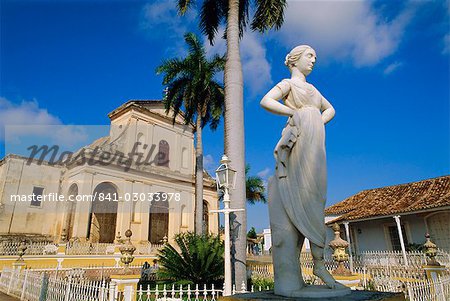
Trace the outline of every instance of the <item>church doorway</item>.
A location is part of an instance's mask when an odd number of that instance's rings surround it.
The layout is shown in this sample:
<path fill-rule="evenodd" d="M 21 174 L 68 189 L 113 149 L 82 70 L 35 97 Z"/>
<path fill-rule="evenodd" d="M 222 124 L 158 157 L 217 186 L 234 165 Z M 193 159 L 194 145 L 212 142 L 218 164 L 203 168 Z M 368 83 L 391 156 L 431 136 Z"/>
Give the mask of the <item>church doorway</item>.
<path fill-rule="evenodd" d="M 73 229 L 75 217 L 76 207 L 76 197 L 78 194 L 78 188 L 77 184 L 73 183 L 70 187 L 68 191 L 69 200 L 72 200 L 67 203 L 66 204 L 67 208 L 66 210 L 67 214 L 65 227 L 67 235 L 67 239 L 68 239 L 72 238 L 73 234 Z"/>
<path fill-rule="evenodd" d="M 112 183 L 105 182 L 101 183 L 95 188 L 93 193 L 94 197 L 93 201 L 91 205 L 91 210 L 89 216 L 88 233 L 88 237 L 91 242 L 108 243 L 113 243 L 115 238 L 118 202 L 117 197 L 117 189 Z"/>
<path fill-rule="evenodd" d="M 169 205 L 167 200 L 167 196 L 163 197 L 165 193 L 159 192 L 154 195 L 153 201 L 150 206 L 149 221 L 148 241 L 155 244 L 162 242 L 164 237 L 168 238 L 169 222 Z"/>

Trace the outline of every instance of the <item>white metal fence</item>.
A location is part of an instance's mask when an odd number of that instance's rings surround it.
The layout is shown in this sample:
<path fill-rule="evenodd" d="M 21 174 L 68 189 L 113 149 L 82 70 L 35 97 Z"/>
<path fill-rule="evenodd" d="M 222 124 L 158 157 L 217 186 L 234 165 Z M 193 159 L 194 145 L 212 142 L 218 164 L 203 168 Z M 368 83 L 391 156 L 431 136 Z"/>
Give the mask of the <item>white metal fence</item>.
<path fill-rule="evenodd" d="M 162 300 L 167 300 L 168 298 L 173 300 L 177 299 L 181 299 L 187 301 L 202 301 L 204 300 L 213 301 L 217 300 L 219 296 L 222 296 L 224 290 L 218 289 L 213 285 L 209 286 L 206 285 L 202 286 L 197 285 L 193 286 L 189 285 L 181 286 L 183 285 L 177 286 L 173 285 L 169 286 L 164 285 L 161 287 L 157 286 L 151 290 L 149 287 L 145 288 L 140 287 L 137 291 L 137 301 L 143 301 Z"/>
<path fill-rule="evenodd" d="M 366 251 L 352 256 L 354 266 L 405 266 L 404 258 L 401 251 Z M 406 254 L 408 266 L 420 267 L 427 264 L 427 258 L 424 252 L 418 251 L 408 251 Z M 442 265 L 450 267 L 450 253 L 439 249 L 437 251 L 436 260 Z M 302 252 L 300 256 L 300 262 L 312 262 L 312 257 L 310 252 Z M 331 255 L 327 253 L 324 258 L 326 263 L 332 264 L 334 261 Z M 252 258 L 256 259 L 260 256 L 264 257 L 263 254 L 252 254 Z M 348 262 L 346 264 L 348 267 Z"/>
<path fill-rule="evenodd" d="M 445 277 L 439 278 L 433 281 L 420 282 L 408 285 L 407 287 L 406 294 L 407 298 L 411 301 L 446 301 L 450 300 L 450 277 Z"/>
<path fill-rule="evenodd" d="M 88 279 L 94 281 L 105 280 L 109 280 L 111 275 L 117 274 L 123 270 L 123 267 L 117 266 L 113 267 L 97 266 L 88 266 L 90 267 L 70 268 L 53 268 L 55 267 L 34 269 L 30 271 L 37 273 L 47 273 L 50 278 L 61 279 L 68 279 L 69 277 L 81 279 Z M 141 265 L 130 265 L 129 267 L 133 274 L 140 274 L 142 267 Z"/>
<path fill-rule="evenodd" d="M 116 244 L 112 243 L 98 243 L 74 241 L 66 243 L 65 255 L 112 255 L 115 251 Z M 41 255 L 56 254 L 57 249 L 57 245 L 48 241 L 46 242 L 27 242 L 26 244 L 27 248 L 24 255 Z M 22 242 L 16 241 L 0 241 L 0 256 L 18 256 L 19 248 Z M 163 247 L 163 244 L 153 244 L 149 242 L 143 242 L 135 245 L 136 247 L 135 255 L 144 255 L 155 254 L 157 250 Z"/>
<path fill-rule="evenodd" d="M 148 301 L 181 299 L 187 301 L 216 301 L 223 293 L 222 289 L 211 286 L 188 285 L 184 286 L 158 286 L 154 288 L 148 288 L 139 287 L 136 291 L 132 289 L 123 293 L 119 293 L 116 287 L 105 280 L 99 281 L 93 281 L 70 276 L 62 279 L 53 277 L 45 272 L 39 272 L 26 269 L 19 270 L 3 269 L 0 278 L 0 291 L 23 300 L 32 301 L 122 301 L 127 296 L 137 301 Z M 399 280 L 379 277 L 373 277 L 374 289 L 378 291 L 397 292 L 404 292 L 408 301 L 443 301 L 450 300 L 450 276 L 446 275 L 433 281 L 403 282 Z M 239 289 L 233 288 L 233 294 L 247 291 L 244 282 Z M 249 291 L 260 291 L 269 288 L 253 287 Z"/>
<path fill-rule="evenodd" d="M 66 279 L 58 279 L 50 276 L 46 273 L 41 273 L 27 269 L 17 270 L 3 268 L 0 277 L 0 291 L 8 295 L 13 296 L 21 300 L 32 301 L 109 301 L 109 296 L 114 293 L 110 291 L 109 285 L 105 280 L 101 281 L 91 281 L 74 277 L 70 277 Z"/>
<path fill-rule="evenodd" d="M 70 255 L 97 255 L 114 254 L 115 244 L 105 243 L 100 243 L 80 242 L 71 242 L 66 244 L 66 249 L 65 254 Z"/>
<path fill-rule="evenodd" d="M 379 266 L 405 266 L 404 258 L 401 251 L 367 251 L 353 257 L 354 263 L 355 265 L 372 266 L 370 265 Z M 417 266 L 419 267 L 427 264 L 427 258 L 424 252 L 418 251 L 411 251 L 406 253 L 407 261 L 407 265 L 412 266 Z M 450 267 L 450 254 L 442 250 L 438 250 L 437 253 L 436 260 L 440 263 L 445 266 Z"/>
<path fill-rule="evenodd" d="M 441 278 L 432 282 L 428 281 L 425 271 L 422 266 L 414 264 L 410 264 L 406 266 L 394 264 L 390 265 L 382 265 L 383 261 L 377 260 L 366 266 L 362 266 L 358 264 L 354 267 L 354 273 L 362 275 L 360 286 L 366 289 L 388 292 L 403 292 L 409 301 L 439 301 L 450 300 L 450 268 L 443 269 L 441 272 Z M 273 268 L 272 263 L 264 263 L 248 262 L 248 273 L 253 277 L 259 277 L 269 279 L 273 279 Z M 305 282 L 311 284 L 322 284 L 320 280 L 312 274 L 312 259 L 310 254 L 301 254 L 301 265 L 303 272 L 303 277 Z M 326 268 L 331 271 L 336 267 L 336 263 L 325 261 Z M 378 252 L 374 257 L 382 257 Z M 443 259 L 448 254 L 442 252 Z"/>
<path fill-rule="evenodd" d="M 0 244 L 0 256 L 11 256 L 18 255 L 19 249 L 20 244 L 21 246 L 21 242 L 17 241 L 1 241 Z M 50 244 L 52 243 L 48 242 L 33 242 L 31 243 L 27 243 L 27 248 L 25 252 L 25 255 L 43 255 L 44 253 L 45 247 Z"/>

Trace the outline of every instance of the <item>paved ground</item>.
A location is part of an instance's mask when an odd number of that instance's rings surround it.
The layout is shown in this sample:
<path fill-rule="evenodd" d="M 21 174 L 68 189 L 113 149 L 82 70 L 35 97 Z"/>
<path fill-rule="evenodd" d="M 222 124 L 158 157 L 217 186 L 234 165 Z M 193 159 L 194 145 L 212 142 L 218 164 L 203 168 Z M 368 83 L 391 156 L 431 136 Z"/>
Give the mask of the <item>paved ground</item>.
<path fill-rule="evenodd" d="M 9 296 L 1 292 L 0 293 L 0 301 L 16 301 L 20 300 L 14 297 Z"/>

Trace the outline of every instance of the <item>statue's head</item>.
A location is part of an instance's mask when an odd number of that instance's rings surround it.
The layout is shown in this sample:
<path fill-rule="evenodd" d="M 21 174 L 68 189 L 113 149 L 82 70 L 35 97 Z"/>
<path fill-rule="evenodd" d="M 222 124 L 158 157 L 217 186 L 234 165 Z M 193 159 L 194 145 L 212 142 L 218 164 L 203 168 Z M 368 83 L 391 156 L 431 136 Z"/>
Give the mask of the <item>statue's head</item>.
<path fill-rule="evenodd" d="M 285 64 L 292 73 L 292 68 L 296 68 L 302 73 L 306 76 L 312 72 L 314 65 L 316 61 L 316 54 L 313 48 L 307 45 L 301 45 L 292 49 L 289 54 L 288 53 L 285 60 Z"/>

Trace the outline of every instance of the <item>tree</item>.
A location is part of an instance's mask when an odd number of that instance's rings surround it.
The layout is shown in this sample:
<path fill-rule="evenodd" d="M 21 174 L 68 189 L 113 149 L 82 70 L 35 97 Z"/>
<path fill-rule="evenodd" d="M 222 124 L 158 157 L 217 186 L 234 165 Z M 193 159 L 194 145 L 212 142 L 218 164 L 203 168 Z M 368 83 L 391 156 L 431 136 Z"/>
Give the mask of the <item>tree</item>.
<path fill-rule="evenodd" d="M 257 237 L 256 229 L 254 227 L 250 227 L 252 228 L 248 231 L 247 236 L 249 238 L 256 239 Z"/>
<path fill-rule="evenodd" d="M 265 188 L 264 183 L 261 177 L 257 176 L 251 176 L 249 175 L 250 165 L 248 164 L 247 163 L 245 171 L 246 177 L 246 196 L 247 202 L 253 205 L 257 202 L 259 202 L 266 203 L 267 201 L 265 195 Z"/>
<path fill-rule="evenodd" d="M 248 164 L 247 163 L 245 171 L 246 179 L 246 199 L 248 203 L 253 205 L 257 202 L 266 203 L 267 201 L 265 195 L 265 188 L 264 183 L 261 177 L 257 176 L 250 176 L 249 173 L 250 169 L 250 165 Z M 223 194 L 219 194 L 220 197 L 219 200 L 222 200 L 223 196 Z"/>
<path fill-rule="evenodd" d="M 194 284 L 199 284 L 199 285 L 216 283 L 222 279 L 224 274 L 224 245 L 220 237 L 207 234 L 199 235 L 191 232 L 181 233 L 176 235 L 174 240 L 176 244 L 176 248 L 170 244 L 167 244 L 159 251 L 158 260 L 160 267 L 158 270 L 158 277 L 165 279 L 171 279 L 177 281 L 188 281 Z M 181 250 L 178 253 L 177 249 Z"/>
<path fill-rule="evenodd" d="M 225 152 L 231 161 L 231 167 L 238 172 L 235 189 L 232 193 L 233 201 L 232 208 L 245 208 L 246 204 L 245 191 L 245 154 L 243 96 L 243 79 L 239 48 L 240 40 L 249 21 L 250 0 L 203 0 L 200 12 L 200 27 L 212 45 L 221 23 L 226 22 L 226 28 L 227 52 L 224 77 L 225 91 Z M 279 29 L 284 22 L 284 10 L 286 6 L 286 0 L 254 0 L 255 12 L 251 24 L 251 28 L 260 32 L 264 32 L 272 28 Z M 234 241 L 235 245 L 235 258 L 234 262 L 235 278 L 235 284 L 240 285 L 246 278 L 246 212 L 236 212 L 235 222 L 240 225 L 237 230 Z M 179 13 L 184 14 L 193 4 L 194 0 L 177 0 Z"/>
<path fill-rule="evenodd" d="M 208 61 L 205 50 L 201 42 L 195 34 L 191 33 L 187 33 L 184 37 L 189 49 L 188 55 L 183 59 L 176 58 L 165 60 L 156 70 L 157 74 L 164 73 L 163 84 L 167 86 L 167 91 L 164 101 L 167 114 L 173 108 L 173 122 L 184 106 L 184 116 L 186 124 L 195 123 L 196 137 L 196 151 L 195 202 L 195 230 L 197 234 L 202 234 L 203 206 L 203 161 L 202 128 L 208 123 L 213 131 L 217 126 L 223 113 L 224 101 L 224 93 L 223 86 L 218 82 L 214 78 L 217 73 L 223 70 L 225 62 L 224 57 L 216 55 Z"/>

